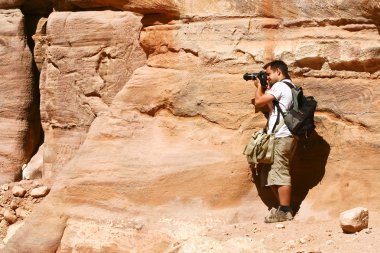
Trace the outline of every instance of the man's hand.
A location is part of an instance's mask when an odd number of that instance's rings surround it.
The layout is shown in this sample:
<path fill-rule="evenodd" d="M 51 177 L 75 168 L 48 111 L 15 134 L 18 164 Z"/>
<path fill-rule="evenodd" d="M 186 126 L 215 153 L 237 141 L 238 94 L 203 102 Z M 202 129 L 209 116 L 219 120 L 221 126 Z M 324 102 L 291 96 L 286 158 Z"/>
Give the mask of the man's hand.
<path fill-rule="evenodd" d="M 254 80 L 253 79 L 255 87 L 258 88 L 259 86 L 260 84 L 261 86 L 259 79 L 257 78 L 258 79 Z"/>
<path fill-rule="evenodd" d="M 275 99 L 273 95 L 269 94 L 266 94 L 259 80 L 254 80 L 254 83 L 257 89 L 256 88 L 255 102 L 255 106 L 258 107 L 263 107 L 263 106 L 271 104 L 274 99 Z"/>

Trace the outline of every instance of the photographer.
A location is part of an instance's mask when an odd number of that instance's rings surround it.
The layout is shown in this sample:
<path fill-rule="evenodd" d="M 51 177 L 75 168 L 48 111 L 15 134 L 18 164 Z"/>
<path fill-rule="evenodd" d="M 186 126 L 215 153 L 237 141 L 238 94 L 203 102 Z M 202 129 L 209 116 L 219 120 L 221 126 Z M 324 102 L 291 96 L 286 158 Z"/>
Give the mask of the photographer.
<path fill-rule="evenodd" d="M 291 82 L 288 72 L 288 66 L 282 61 L 277 60 L 268 63 L 264 66 L 267 81 L 259 83 L 264 79 L 262 77 L 252 78 L 257 89 L 255 97 L 255 108 L 269 107 L 269 116 L 267 126 L 268 134 L 272 133 L 273 128 L 275 134 L 274 155 L 273 164 L 264 166 L 260 171 L 260 181 L 262 186 L 269 186 L 275 195 L 279 203 L 278 209 L 272 208 L 269 214 L 264 218 L 266 223 L 287 221 L 293 219 L 293 212 L 290 206 L 291 200 L 291 187 L 290 162 L 296 142 L 288 128 L 284 123 L 282 116 L 273 103 L 278 102 L 283 112 L 287 112 L 292 104 L 292 93 L 290 88 L 282 81 Z"/>

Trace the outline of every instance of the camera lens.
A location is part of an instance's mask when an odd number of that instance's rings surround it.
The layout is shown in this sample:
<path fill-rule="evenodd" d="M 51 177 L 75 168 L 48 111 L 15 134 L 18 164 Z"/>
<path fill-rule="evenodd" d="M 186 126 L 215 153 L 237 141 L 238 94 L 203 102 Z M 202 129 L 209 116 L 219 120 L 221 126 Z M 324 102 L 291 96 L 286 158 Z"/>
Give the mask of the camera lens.
<path fill-rule="evenodd" d="M 247 81 L 250 80 L 256 80 L 256 75 L 258 74 L 252 73 L 246 73 L 243 75 L 243 79 Z"/>

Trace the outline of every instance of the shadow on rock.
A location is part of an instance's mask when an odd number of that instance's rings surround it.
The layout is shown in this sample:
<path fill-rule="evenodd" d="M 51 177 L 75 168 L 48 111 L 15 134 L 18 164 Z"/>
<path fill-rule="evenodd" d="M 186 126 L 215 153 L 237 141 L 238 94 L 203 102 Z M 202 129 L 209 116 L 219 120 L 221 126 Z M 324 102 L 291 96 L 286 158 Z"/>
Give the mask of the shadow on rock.
<path fill-rule="evenodd" d="M 325 174 L 325 169 L 330 150 L 330 145 L 320 136 L 315 132 L 305 141 L 299 141 L 295 151 L 294 157 L 291 166 L 292 188 L 292 202 L 291 204 L 294 212 L 297 213 L 303 200 L 307 197 L 308 191 L 318 184 L 321 181 Z M 262 170 L 265 165 L 260 164 L 256 169 L 252 167 L 252 177 L 260 197 L 269 210 L 273 207 L 277 208 L 279 204 L 270 187 L 264 187 L 260 181 L 260 170 Z"/>
<path fill-rule="evenodd" d="M 318 184 L 321 181 L 325 174 L 325 169 L 328 157 L 330 153 L 330 146 L 321 136 L 314 132 L 307 141 L 300 141 L 297 146 L 291 168 L 292 184 L 292 206 L 294 211 L 298 212 L 301 204 L 307 195 L 308 191 Z"/>

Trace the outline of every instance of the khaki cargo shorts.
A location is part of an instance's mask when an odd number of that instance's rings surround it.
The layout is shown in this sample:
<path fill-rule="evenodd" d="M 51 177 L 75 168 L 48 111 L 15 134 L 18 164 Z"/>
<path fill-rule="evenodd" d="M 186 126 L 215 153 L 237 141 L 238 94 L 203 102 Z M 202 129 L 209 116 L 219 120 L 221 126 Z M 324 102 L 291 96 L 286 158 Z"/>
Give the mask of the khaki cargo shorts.
<path fill-rule="evenodd" d="M 290 168 L 290 162 L 294 152 L 297 141 L 292 135 L 288 137 L 278 138 L 275 139 L 274 150 L 274 161 L 272 165 L 266 165 L 261 167 L 260 172 L 260 176 L 261 186 L 282 185 L 291 185 Z"/>

